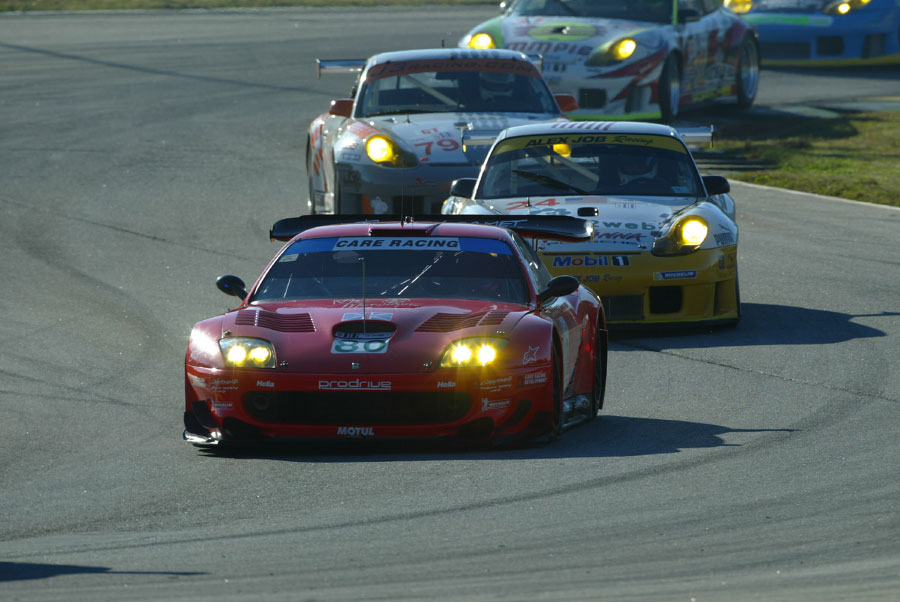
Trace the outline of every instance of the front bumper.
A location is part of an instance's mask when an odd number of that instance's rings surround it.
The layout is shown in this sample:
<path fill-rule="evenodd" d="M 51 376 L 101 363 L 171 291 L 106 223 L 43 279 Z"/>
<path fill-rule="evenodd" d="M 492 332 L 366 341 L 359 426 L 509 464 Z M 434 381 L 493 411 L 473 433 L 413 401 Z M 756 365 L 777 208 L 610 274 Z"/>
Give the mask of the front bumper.
<path fill-rule="evenodd" d="M 481 440 L 537 436 L 551 425 L 550 365 L 533 364 L 501 372 L 482 370 L 439 370 L 429 374 L 404 375 L 394 374 L 289 374 L 272 371 L 219 370 L 188 365 L 186 371 L 185 439 L 199 445 L 213 445 L 223 442 L 258 443 L 283 439 L 394 439 L 456 437 Z"/>
<path fill-rule="evenodd" d="M 725 323 L 735 322 L 740 314 L 737 286 L 737 246 L 697 251 L 688 255 L 673 257 L 658 257 L 649 252 L 580 252 L 576 253 L 542 252 L 542 257 L 552 275 L 570 274 L 576 277 L 602 299 L 608 323 L 612 326 Z"/>

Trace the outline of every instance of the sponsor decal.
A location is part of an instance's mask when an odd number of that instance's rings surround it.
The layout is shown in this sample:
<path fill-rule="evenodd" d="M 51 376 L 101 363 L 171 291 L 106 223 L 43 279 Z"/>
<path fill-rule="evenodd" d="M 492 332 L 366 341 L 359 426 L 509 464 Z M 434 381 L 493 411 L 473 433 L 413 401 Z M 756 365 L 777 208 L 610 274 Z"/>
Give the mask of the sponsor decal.
<path fill-rule="evenodd" d="M 609 241 L 635 241 L 640 242 L 642 239 L 642 234 L 638 233 L 610 232 L 603 232 L 596 235 L 594 239 Z"/>
<path fill-rule="evenodd" d="M 542 371 L 543 372 L 536 372 L 523 375 L 518 378 L 517 386 L 520 388 L 546 384 L 548 381 L 548 376 L 546 372 Z"/>
<path fill-rule="evenodd" d="M 486 411 L 500 409 L 511 406 L 511 399 L 497 400 L 492 401 L 487 398 L 482 398 L 482 411 Z"/>
<path fill-rule="evenodd" d="M 438 381 L 437 386 L 437 388 L 455 388 L 456 386 L 456 382 L 454 381 Z"/>
<path fill-rule="evenodd" d="M 340 160 L 350 162 L 359 162 L 361 159 L 361 154 L 356 152 L 351 152 L 345 151 L 340 153 Z"/>
<path fill-rule="evenodd" d="M 391 390 L 392 381 L 382 381 L 366 380 L 357 378 L 345 380 L 341 379 L 329 380 L 318 380 L 318 390 L 353 390 L 364 391 L 368 390 L 377 391 L 387 391 Z"/>
<path fill-rule="evenodd" d="M 610 229 L 619 229 L 623 228 L 633 230 L 639 230 L 653 232 L 656 228 L 655 224 L 643 221 L 639 224 L 635 222 L 618 222 L 593 220 L 597 227 L 604 227 Z"/>
<path fill-rule="evenodd" d="M 530 345 L 528 349 L 523 355 L 522 363 L 526 365 L 537 361 L 537 356 L 539 351 L 539 347 L 531 347 Z"/>
<path fill-rule="evenodd" d="M 388 349 L 389 339 L 346 339 L 342 338 L 334 340 L 331 349 L 331 354 L 384 354 Z"/>
<path fill-rule="evenodd" d="M 455 59 L 442 59 L 399 61 L 394 61 L 373 65 L 366 73 L 366 80 L 371 81 L 383 78 L 425 72 L 467 72 L 465 71 L 512 73 L 533 77 L 540 77 L 540 74 L 531 62 L 508 59 Z"/>
<path fill-rule="evenodd" d="M 653 135 L 641 135 L 561 132 L 557 135 L 549 136 L 545 135 L 525 136 L 510 138 L 501 142 L 493 151 L 495 155 L 508 151 L 537 146 L 551 146 L 557 144 L 567 144 L 571 145 L 586 144 L 611 144 L 644 147 L 654 147 L 687 154 L 687 149 L 680 141 L 673 137 Z M 584 126 L 578 124 L 582 122 L 558 122 L 548 126 L 556 130 L 603 130 L 609 127 L 609 122 L 594 123 Z"/>
<path fill-rule="evenodd" d="M 542 41 L 539 39 L 536 41 L 530 41 L 510 42 L 506 47 L 510 49 L 515 50 L 529 54 L 537 54 L 546 55 L 552 53 L 564 53 L 582 57 L 588 57 L 594 51 L 595 47 L 590 45 L 570 44 L 549 40 Z M 542 35 L 539 29 L 538 36 Z"/>
<path fill-rule="evenodd" d="M 367 237 L 345 237 L 337 239 L 332 251 L 357 249 L 376 250 L 391 250 L 402 249 L 406 250 L 439 249 L 458 250 L 460 246 L 459 239 L 454 237 L 430 237 L 424 238 L 390 237 L 371 238 Z"/>
<path fill-rule="evenodd" d="M 735 269 L 736 265 L 736 255 L 732 253 L 720 255 L 718 262 L 718 268 L 721 270 L 731 270 Z"/>
<path fill-rule="evenodd" d="M 609 256 L 604 255 L 592 256 L 588 255 L 574 256 L 554 256 L 552 262 L 552 267 L 604 267 L 613 266 L 624 267 L 630 265 L 629 257 L 625 255 Z"/>
<path fill-rule="evenodd" d="M 211 405 L 213 411 L 217 411 L 230 410 L 234 407 L 232 402 L 225 402 L 212 400 Z"/>
<path fill-rule="evenodd" d="M 717 244 L 721 246 L 732 245 L 734 244 L 734 235 L 730 232 L 724 232 L 726 233 L 715 234 L 714 238 Z"/>
<path fill-rule="evenodd" d="M 274 388 L 276 384 L 272 381 L 264 380 L 259 380 L 256 382 L 256 386 L 261 387 L 270 388 Z"/>
<path fill-rule="evenodd" d="M 204 378 L 199 377 L 192 374 L 188 373 L 188 378 L 192 386 L 199 387 L 206 387 L 206 382 Z"/>
<path fill-rule="evenodd" d="M 373 436 L 375 435 L 373 427 L 352 427 L 342 426 L 337 428 L 337 436 L 356 437 Z"/>
<path fill-rule="evenodd" d="M 655 272 L 654 275 L 654 280 L 666 280 L 689 279 L 696 278 L 697 274 L 696 270 L 683 270 L 681 271 Z"/>
<path fill-rule="evenodd" d="M 209 384 L 209 390 L 215 393 L 236 390 L 238 389 L 238 379 L 214 379 Z"/>
<path fill-rule="evenodd" d="M 485 391 L 496 392 L 505 389 L 511 388 L 512 384 L 512 376 L 501 378 L 481 381 L 480 386 L 481 390 Z"/>

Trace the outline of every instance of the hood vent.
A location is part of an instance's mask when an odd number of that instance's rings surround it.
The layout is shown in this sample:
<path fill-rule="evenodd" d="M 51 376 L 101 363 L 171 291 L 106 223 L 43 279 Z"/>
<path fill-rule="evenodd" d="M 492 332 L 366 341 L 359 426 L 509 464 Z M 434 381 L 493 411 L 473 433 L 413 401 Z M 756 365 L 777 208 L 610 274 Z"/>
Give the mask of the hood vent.
<path fill-rule="evenodd" d="M 281 314 L 262 310 L 246 309 L 238 312 L 235 323 L 237 325 L 255 326 L 281 332 L 315 332 L 315 327 L 309 313 L 295 314 Z"/>
<path fill-rule="evenodd" d="M 484 311 L 466 314 L 437 313 L 417 328 L 417 332 L 449 332 L 461 329 L 473 327 L 479 325 L 499 325 L 509 312 L 496 310 L 489 312 Z"/>

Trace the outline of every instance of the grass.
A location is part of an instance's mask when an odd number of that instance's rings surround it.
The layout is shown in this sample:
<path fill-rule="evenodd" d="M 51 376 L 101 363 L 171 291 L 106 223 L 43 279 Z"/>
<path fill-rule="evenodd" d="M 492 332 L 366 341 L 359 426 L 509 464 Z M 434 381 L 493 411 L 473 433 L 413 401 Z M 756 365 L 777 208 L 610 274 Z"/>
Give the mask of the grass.
<path fill-rule="evenodd" d="M 758 123 L 733 126 L 724 130 L 716 145 L 724 157 L 735 162 L 744 161 L 752 165 L 770 164 L 773 168 L 731 172 L 728 177 L 736 180 L 886 205 L 900 206 L 900 112 L 845 114 L 828 119 L 793 117 L 789 119 L 769 121 L 763 126 Z"/>
<path fill-rule="evenodd" d="M 21 11 L 73 11 L 96 10 L 151 9 L 244 8 L 297 7 L 304 6 L 313 6 L 322 7 L 394 5 L 450 5 L 499 4 L 492 0 L 0 0 L 0 12 Z"/>

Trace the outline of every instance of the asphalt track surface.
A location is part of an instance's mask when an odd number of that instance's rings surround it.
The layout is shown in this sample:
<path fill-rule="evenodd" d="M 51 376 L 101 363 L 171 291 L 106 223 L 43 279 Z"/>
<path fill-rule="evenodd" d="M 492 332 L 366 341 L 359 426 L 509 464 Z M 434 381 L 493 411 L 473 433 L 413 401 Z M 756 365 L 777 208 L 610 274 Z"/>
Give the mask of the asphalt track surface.
<path fill-rule="evenodd" d="M 235 457 L 207 455 L 181 441 L 183 355 L 191 324 L 234 305 L 213 287 L 216 276 L 231 272 L 252 280 L 276 249 L 265 236 L 274 219 L 298 213 L 305 200 L 303 157 L 306 123 L 350 86 L 346 79 L 315 80 L 313 59 L 365 56 L 371 51 L 449 43 L 494 9 L 362 10 L 301 10 L 0 16 L 0 600 L 61 600 L 636 600 L 897 600 L 900 596 L 900 346 L 900 214 L 898 210 L 735 184 L 741 230 L 740 269 L 745 318 L 738 329 L 616 339 L 611 352 L 608 397 L 601 419 L 548 445 L 493 451 L 437 446 L 316 447 Z M 899 94 L 896 72 L 765 72 L 760 103 Z"/>

